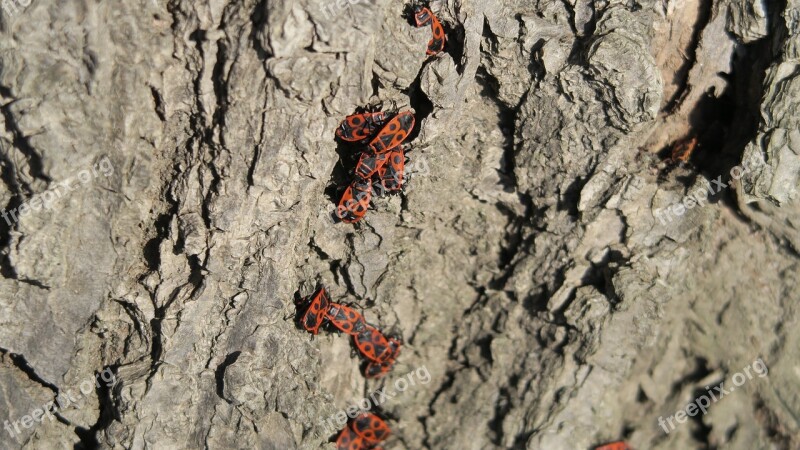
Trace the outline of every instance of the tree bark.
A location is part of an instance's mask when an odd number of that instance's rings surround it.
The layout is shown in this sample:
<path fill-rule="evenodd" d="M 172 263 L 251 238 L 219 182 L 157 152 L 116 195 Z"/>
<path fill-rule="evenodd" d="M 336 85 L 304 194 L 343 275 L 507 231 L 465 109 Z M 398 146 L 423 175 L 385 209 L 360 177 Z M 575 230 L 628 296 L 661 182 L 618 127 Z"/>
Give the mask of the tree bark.
<path fill-rule="evenodd" d="M 430 29 L 412 27 L 399 0 L 187 1 L 98 2 L 5 0 L 0 45 L 0 198 L 4 212 L 0 227 L 0 420 L 8 420 L 0 448 L 262 448 L 335 448 L 336 414 L 381 389 L 394 394 L 379 406 L 393 431 L 386 448 L 513 448 L 575 450 L 625 438 L 635 448 L 800 449 L 800 394 L 797 387 L 800 218 L 797 190 L 800 179 L 800 0 L 446 0 L 430 5 L 449 33 L 446 52 L 426 59 Z M 409 153 L 410 178 L 403 194 L 376 198 L 365 220 L 356 226 L 331 221 L 340 187 L 347 182 L 346 151 L 334 141 L 334 129 L 354 108 L 380 102 L 415 111 L 418 130 Z M 404 337 L 398 365 L 382 382 L 364 380 L 347 336 L 324 332 L 314 338 L 296 326 L 294 297 L 310 294 L 320 281 L 336 301 L 358 304 L 369 323 Z M 729 393 L 683 423 L 675 414 L 722 382 Z M 686 164 L 670 160 L 673 148 L 694 138 L 697 143 Z M 37 421 L 35 410 L 60 399 L 61 408 Z M 735 374 L 750 373 L 740 386 Z"/>

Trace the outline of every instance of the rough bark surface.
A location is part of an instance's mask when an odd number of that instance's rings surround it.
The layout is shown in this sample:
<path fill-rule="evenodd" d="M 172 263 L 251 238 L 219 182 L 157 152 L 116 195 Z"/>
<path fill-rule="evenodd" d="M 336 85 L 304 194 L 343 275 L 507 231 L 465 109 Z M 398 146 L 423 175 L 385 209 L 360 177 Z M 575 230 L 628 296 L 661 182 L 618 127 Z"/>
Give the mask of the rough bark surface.
<path fill-rule="evenodd" d="M 625 437 L 636 449 L 800 449 L 800 333 L 797 302 L 800 246 L 800 0 L 448 0 L 431 5 L 448 29 L 447 53 L 425 60 L 429 30 L 408 25 L 402 0 L 188 1 L 95 2 L 38 0 L 3 11 L 0 44 L 0 200 L 5 211 L 16 210 L 62 185 L 51 205 L 0 222 L 0 420 L 16 420 L 107 368 L 115 374 L 113 387 L 97 386 L 75 406 L 14 436 L 1 429 L 0 449 L 334 448 L 323 421 L 372 391 L 424 366 L 432 378 L 384 403 L 393 433 L 387 448 L 511 448 L 575 450 Z M 332 131 L 355 107 L 380 100 L 416 110 L 420 132 L 409 155 L 418 170 L 402 195 L 377 199 L 364 222 L 356 227 L 331 222 L 332 200 L 343 173 Z M 295 294 L 308 295 L 319 280 L 338 298 L 364 307 L 367 321 L 402 334 L 406 343 L 396 369 L 382 382 L 365 382 L 347 339 L 326 332 L 313 339 L 293 323 Z M 666 435 L 656 422 L 760 357 L 770 369 Z M 682 214 L 657 215 L 719 179 L 729 186 Z M 662 159 L 673 143 L 691 135 L 699 142 L 689 164 L 671 165 Z M 108 176 L 95 170 L 105 160 L 114 170 Z M 91 182 L 78 181 L 81 171 L 94 169 Z M 751 167 L 742 177 L 730 170 Z"/>

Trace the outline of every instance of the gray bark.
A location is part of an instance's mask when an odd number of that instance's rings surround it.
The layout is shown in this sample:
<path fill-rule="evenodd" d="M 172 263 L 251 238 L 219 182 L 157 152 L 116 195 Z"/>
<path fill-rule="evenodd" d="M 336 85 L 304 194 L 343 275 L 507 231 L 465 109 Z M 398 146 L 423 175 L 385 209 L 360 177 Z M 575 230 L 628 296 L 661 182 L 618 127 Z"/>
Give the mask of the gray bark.
<path fill-rule="evenodd" d="M 432 376 L 383 403 L 393 433 L 386 448 L 581 449 L 624 438 L 636 448 L 800 449 L 798 287 L 800 148 L 798 101 L 800 97 L 800 1 L 722 0 L 447 0 L 431 5 L 450 30 L 447 52 L 427 62 L 424 51 L 431 30 L 408 25 L 400 0 L 190 1 L 95 2 L 7 1 L 2 11 L 0 46 L 0 200 L 9 220 L 0 220 L 0 420 L 16 421 L 102 372 L 113 373 L 114 384 L 98 383 L 75 404 L 15 435 L 1 429 L 0 448 L 275 448 L 334 448 L 326 419 L 372 392 L 424 367 Z M 330 189 L 341 173 L 333 129 L 353 108 L 381 100 L 417 110 L 420 132 L 408 157 L 416 169 L 404 194 L 376 199 L 363 224 L 332 223 Z M 382 382 L 365 381 L 346 337 L 324 332 L 314 339 L 293 323 L 294 295 L 308 295 L 319 280 L 337 299 L 363 306 L 368 322 L 403 335 L 405 344 L 396 369 Z M 657 423 L 741 370 L 760 358 L 769 368 L 666 435 Z M 677 165 L 662 160 L 672 144 L 689 135 L 700 140 L 690 163 Z M 706 200 L 712 179 L 727 186 Z M 691 194 L 704 201 L 677 213 Z"/>

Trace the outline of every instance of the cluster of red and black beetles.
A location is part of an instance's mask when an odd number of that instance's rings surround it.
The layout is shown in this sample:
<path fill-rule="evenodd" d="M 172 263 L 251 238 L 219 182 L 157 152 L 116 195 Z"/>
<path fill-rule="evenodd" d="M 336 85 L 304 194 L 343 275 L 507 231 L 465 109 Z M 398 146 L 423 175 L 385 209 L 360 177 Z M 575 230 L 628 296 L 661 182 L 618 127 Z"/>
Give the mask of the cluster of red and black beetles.
<path fill-rule="evenodd" d="M 312 296 L 301 303 L 305 308 L 305 312 L 299 317 L 299 323 L 302 328 L 314 335 L 318 334 L 320 328 L 328 322 L 340 331 L 352 336 L 356 348 L 360 354 L 366 361 L 364 368 L 364 376 L 369 379 L 379 378 L 389 372 L 394 365 L 400 352 L 401 340 L 394 337 L 387 337 L 376 328 L 366 322 L 362 315 L 352 307 L 337 303 L 331 302 L 324 287 L 319 287 Z"/>
<path fill-rule="evenodd" d="M 406 157 L 403 145 L 410 135 L 415 125 L 414 111 L 389 112 L 364 109 L 346 117 L 337 128 L 335 134 L 340 141 L 348 143 L 367 144 L 362 150 L 354 170 L 354 179 L 345 190 L 339 202 L 336 214 L 339 219 L 347 223 L 356 223 L 364 218 L 372 198 L 374 185 L 380 188 L 382 192 L 397 192 L 403 189 Z M 398 337 L 388 336 L 366 322 L 363 315 L 350 306 L 331 302 L 325 288 L 320 286 L 312 295 L 298 303 L 298 322 L 302 328 L 314 335 L 326 324 L 330 324 L 340 331 L 352 336 L 356 349 L 366 362 L 363 369 L 364 376 L 369 379 L 377 379 L 388 373 L 394 365 L 399 354 L 402 343 Z M 336 441 L 337 450 L 383 450 L 377 445 L 389 436 L 390 430 L 384 420 L 372 413 L 365 412 L 355 417 L 339 434 Z M 414 25 L 418 27 L 431 25 L 432 37 L 426 48 L 426 55 L 435 56 L 444 50 L 446 38 L 442 24 L 427 6 L 415 5 L 413 9 Z"/>
<path fill-rule="evenodd" d="M 407 139 L 415 124 L 415 119 L 412 111 L 405 111 L 394 114 L 382 111 L 371 112 L 363 111 L 346 117 L 337 128 L 335 134 L 341 141 L 354 143 L 370 141 L 362 152 L 354 171 L 355 179 L 344 191 L 337 209 L 337 215 L 344 223 L 356 223 L 365 217 L 373 194 L 373 183 L 384 192 L 396 192 L 401 190 L 404 182 L 405 150 L 401 144 Z"/>
<path fill-rule="evenodd" d="M 366 322 L 362 315 L 352 307 L 332 302 L 329 297 L 325 288 L 320 286 L 311 296 L 299 302 L 299 326 L 316 336 L 323 326 L 328 323 L 340 331 L 352 336 L 356 349 L 366 361 L 364 368 L 364 377 L 371 379 L 380 378 L 392 369 L 400 352 L 402 342 L 398 338 L 386 336 L 376 328 Z M 345 429 L 341 431 L 336 441 L 338 450 L 358 450 L 377 449 L 376 445 L 387 438 L 390 433 L 388 425 L 379 417 L 371 413 L 362 413 L 351 421 Z"/>
<path fill-rule="evenodd" d="M 362 150 L 354 171 L 355 178 L 345 190 L 339 202 L 336 214 L 339 219 L 346 223 L 355 223 L 363 219 L 368 209 L 374 192 L 379 189 L 381 193 L 390 193 L 402 190 L 404 179 L 406 149 L 402 145 L 409 136 L 415 125 L 414 112 L 404 111 L 397 113 L 364 109 L 346 117 L 336 129 L 335 135 L 342 142 L 368 144 Z M 428 7 L 417 5 L 413 7 L 414 15 L 414 24 L 418 27 L 430 25 L 433 35 L 427 46 L 426 55 L 436 55 L 443 51 L 446 40 L 444 29 L 441 23 Z"/>

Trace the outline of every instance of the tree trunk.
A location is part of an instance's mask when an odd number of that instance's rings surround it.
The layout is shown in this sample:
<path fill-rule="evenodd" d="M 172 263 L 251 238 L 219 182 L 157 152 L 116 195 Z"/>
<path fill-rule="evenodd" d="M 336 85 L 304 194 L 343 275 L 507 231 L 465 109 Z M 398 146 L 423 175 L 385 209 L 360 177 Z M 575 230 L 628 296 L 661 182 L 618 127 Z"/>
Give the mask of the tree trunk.
<path fill-rule="evenodd" d="M 377 402 L 393 433 L 385 448 L 575 450 L 624 439 L 637 449 L 800 449 L 798 286 L 800 149 L 800 0 L 447 0 L 430 5 L 447 29 L 446 52 L 426 59 L 430 28 L 411 26 L 400 0 L 191 1 L 187 0 L 119 2 L 1 0 L 0 76 L 3 218 L 0 222 L 0 419 L 5 422 L 0 448 L 217 449 L 330 448 L 348 406 Z M 354 108 L 378 102 L 416 111 L 417 126 L 408 156 L 409 181 L 401 194 L 374 198 L 366 218 L 355 226 L 331 220 L 353 156 L 334 140 L 334 129 Z M 310 294 L 317 283 L 325 284 L 334 301 L 357 304 L 371 325 L 403 336 L 402 352 L 392 372 L 380 381 L 364 380 L 347 336 L 324 331 L 314 338 L 295 324 L 295 298 Z"/>

